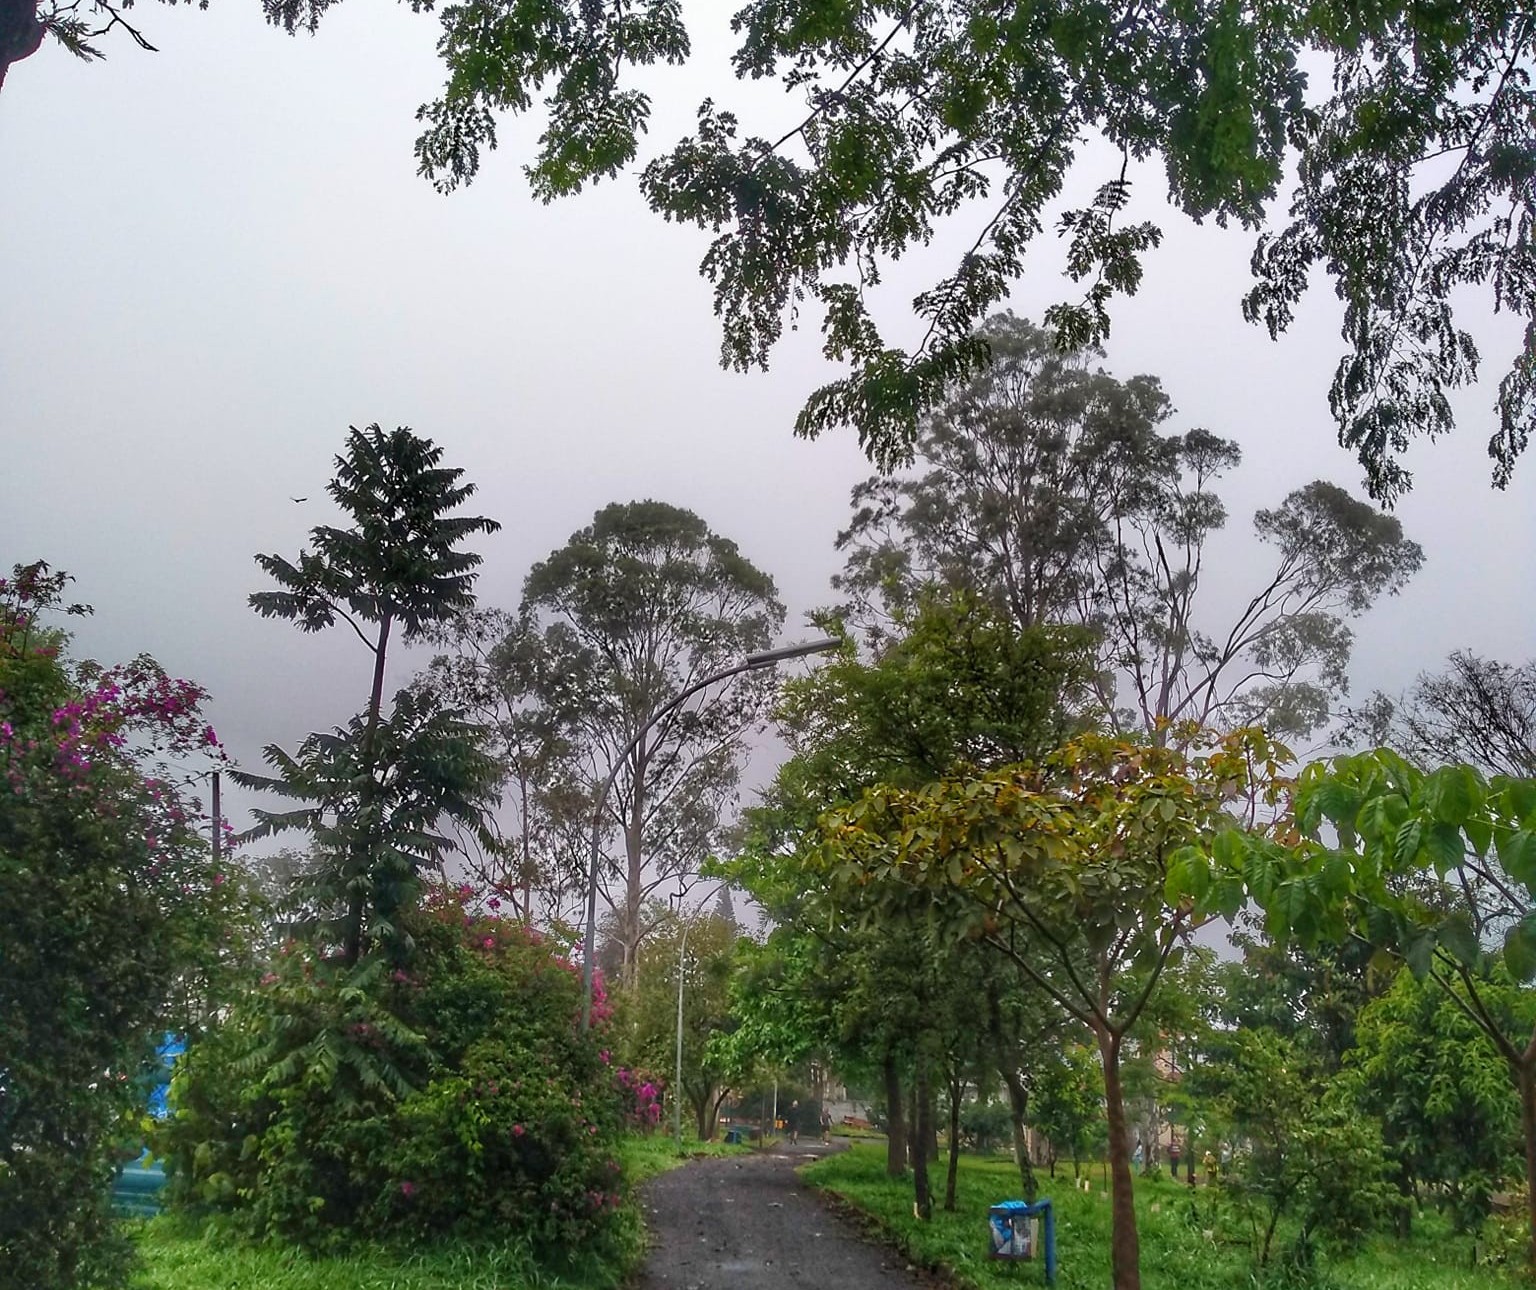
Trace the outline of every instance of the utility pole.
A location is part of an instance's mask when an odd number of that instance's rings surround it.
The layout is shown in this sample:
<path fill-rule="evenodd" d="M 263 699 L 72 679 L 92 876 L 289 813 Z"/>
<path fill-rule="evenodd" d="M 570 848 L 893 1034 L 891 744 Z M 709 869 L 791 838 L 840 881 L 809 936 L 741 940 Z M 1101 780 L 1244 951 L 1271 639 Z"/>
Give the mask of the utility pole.
<path fill-rule="evenodd" d="M 221 806 L 221 786 L 220 771 L 214 770 L 211 777 L 212 781 L 211 794 L 212 798 L 211 811 L 212 855 L 215 866 L 220 862 L 222 853 Z"/>

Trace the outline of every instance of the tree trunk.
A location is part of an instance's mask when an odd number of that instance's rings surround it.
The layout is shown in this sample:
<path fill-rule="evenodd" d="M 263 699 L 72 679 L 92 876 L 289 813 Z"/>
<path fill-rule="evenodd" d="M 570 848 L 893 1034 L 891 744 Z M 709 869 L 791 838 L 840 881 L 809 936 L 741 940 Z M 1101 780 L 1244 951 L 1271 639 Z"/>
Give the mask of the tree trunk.
<path fill-rule="evenodd" d="M 957 1174 L 960 1149 L 960 1104 L 964 1089 L 964 1082 L 953 1076 L 949 1082 L 950 1099 L 948 1164 L 945 1189 L 944 1208 L 946 1212 L 954 1212 L 956 1207 Z"/>
<path fill-rule="evenodd" d="M 906 1169 L 906 1137 L 900 1073 L 894 1052 L 885 1054 L 883 1066 L 884 1081 L 887 1104 L 887 1176 L 898 1178 L 904 1176 Z"/>
<path fill-rule="evenodd" d="M 0 87 L 3 87 L 7 71 L 12 63 L 20 61 L 34 54 L 40 46 L 45 32 L 37 17 L 38 0 L 0 0 Z"/>
<path fill-rule="evenodd" d="M 933 1116 L 934 1100 L 927 1060 L 919 1057 L 914 1083 L 916 1118 L 914 1137 L 916 1149 L 912 1153 L 914 1184 L 914 1212 L 916 1217 L 925 1222 L 931 1220 L 933 1208 L 929 1174 L 929 1161 L 926 1146 L 934 1131 Z"/>
<path fill-rule="evenodd" d="M 1120 1073 L 1120 1037 L 1100 1028 L 1097 1035 L 1103 1069 L 1108 1127 L 1109 1168 L 1111 1176 L 1112 1224 L 1112 1284 L 1115 1290 L 1140 1290 L 1139 1241 L 1134 1208 L 1134 1183 L 1132 1178 L 1129 1132 L 1126 1120 Z"/>
<path fill-rule="evenodd" d="M 355 965 L 361 956 L 363 944 L 363 926 L 374 861 L 372 853 L 373 834 L 372 809 L 375 792 L 375 749 L 378 727 L 380 723 L 388 647 L 392 626 L 392 616 L 386 612 L 381 618 L 375 652 L 375 663 L 361 757 L 358 814 L 363 833 L 354 840 L 344 953 L 347 965 Z"/>
<path fill-rule="evenodd" d="M 1038 1188 L 1028 1147 L 1026 1120 L 1028 1105 L 1028 1092 L 1011 1062 L 1000 1070 L 1009 1096 L 1010 1116 L 1014 1154 L 1020 1174 L 1023 1199 L 1032 1202 L 1036 1199 Z"/>
<path fill-rule="evenodd" d="M 906 1136 L 908 1164 L 915 1167 L 922 1152 L 922 1127 L 918 1103 L 917 1082 L 915 1078 L 909 1091 L 906 1108 Z"/>
<path fill-rule="evenodd" d="M 624 830 L 626 865 L 624 902 L 620 922 L 622 949 L 621 979 L 626 988 L 633 989 L 637 986 L 638 953 L 642 912 L 642 884 L 644 871 L 643 842 L 644 812 L 645 807 L 644 784 L 648 761 L 638 749 L 635 755 L 630 818 Z"/>
<path fill-rule="evenodd" d="M 1527 1257 L 1530 1264 L 1536 1267 L 1536 1064 L 1528 1054 L 1516 1071 L 1521 1100 L 1526 1165 L 1527 1209 L 1529 1240 Z"/>

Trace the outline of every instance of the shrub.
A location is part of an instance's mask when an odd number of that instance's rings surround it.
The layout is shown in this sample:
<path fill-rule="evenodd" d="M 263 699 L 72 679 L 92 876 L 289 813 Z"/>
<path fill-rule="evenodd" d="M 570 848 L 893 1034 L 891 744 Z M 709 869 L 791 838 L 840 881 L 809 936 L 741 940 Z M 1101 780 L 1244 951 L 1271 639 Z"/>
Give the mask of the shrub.
<path fill-rule="evenodd" d="M 172 1087 L 176 1114 L 164 1136 L 176 1202 L 225 1212 L 253 1235 L 275 1235 L 317 1248 L 360 1238 L 511 1232 L 545 1252 L 590 1246 L 608 1233 L 620 1201 L 615 1147 L 623 1113 L 619 1088 L 602 1050 L 602 1027 L 580 1031 L 581 975 L 558 943 L 516 923 L 473 913 L 464 905 L 468 892 L 436 889 L 402 923 L 413 949 L 397 967 L 375 957 L 351 969 L 321 960 L 311 949 L 292 944 L 212 1039 L 187 1055 Z"/>
<path fill-rule="evenodd" d="M 126 1277 L 126 1248 L 111 1222 L 108 1190 L 141 1097 L 140 1076 L 164 1030 L 185 1025 L 195 1015 L 187 1000 L 208 997 L 209 975 L 229 944 L 233 884 L 213 868 L 193 803 L 153 768 L 159 756 L 182 758 L 219 745 L 199 714 L 205 695 L 196 685 L 171 679 L 148 657 L 111 670 L 68 661 L 66 635 L 39 625 L 38 614 L 59 609 L 66 578 L 38 563 L 0 580 L 0 931 L 0 1286 L 40 1290 L 118 1284 Z"/>

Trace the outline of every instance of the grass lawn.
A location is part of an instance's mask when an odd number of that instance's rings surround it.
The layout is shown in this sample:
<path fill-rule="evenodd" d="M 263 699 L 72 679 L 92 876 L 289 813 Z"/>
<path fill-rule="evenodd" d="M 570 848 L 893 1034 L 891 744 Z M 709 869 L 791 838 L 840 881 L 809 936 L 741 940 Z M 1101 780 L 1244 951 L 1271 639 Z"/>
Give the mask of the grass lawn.
<path fill-rule="evenodd" d="M 931 1224 L 922 1224 L 913 1217 L 911 1181 L 885 1178 L 883 1146 L 855 1143 L 848 1152 L 824 1158 L 802 1171 L 808 1181 L 837 1195 L 882 1225 L 920 1266 L 947 1268 L 961 1285 L 981 1290 L 1010 1290 L 1044 1284 L 1043 1264 L 995 1262 L 988 1258 L 987 1206 L 1018 1195 L 1018 1173 L 1009 1160 L 961 1157 L 955 1214 L 936 1208 Z M 1138 1179 L 1137 1198 L 1143 1281 L 1148 1290 L 1244 1290 L 1255 1283 L 1246 1249 L 1215 1232 L 1203 1190 L 1193 1196 L 1183 1183 Z M 1325 1263 L 1320 1285 L 1342 1290 L 1508 1290 L 1521 1282 L 1497 1270 L 1471 1268 L 1471 1242 L 1451 1236 L 1434 1215 L 1425 1215 L 1410 1242 L 1381 1239 L 1349 1258 Z M 1055 1209 L 1059 1268 L 1057 1284 L 1065 1290 L 1102 1290 L 1110 1284 L 1110 1205 L 1095 1166 L 1093 1192 L 1076 1191 L 1069 1170 L 1052 1182 L 1042 1176 L 1042 1195 L 1050 1195 Z M 942 1199 L 945 1161 L 934 1168 L 935 1193 Z"/>
<path fill-rule="evenodd" d="M 626 1220 L 622 1253 L 617 1259 L 592 1260 L 559 1271 L 539 1266 L 520 1244 L 450 1242 L 424 1249 L 367 1248 L 342 1256 L 313 1257 L 291 1247 L 245 1244 L 206 1226 L 167 1216 L 133 1227 L 142 1265 L 132 1284 L 134 1290 L 614 1290 L 644 1255 L 644 1238 L 637 1207 L 631 1205 Z M 744 1152 L 748 1148 L 684 1139 L 682 1154 L 670 1136 L 624 1138 L 618 1155 L 630 1187 L 698 1155 L 724 1155 Z"/>

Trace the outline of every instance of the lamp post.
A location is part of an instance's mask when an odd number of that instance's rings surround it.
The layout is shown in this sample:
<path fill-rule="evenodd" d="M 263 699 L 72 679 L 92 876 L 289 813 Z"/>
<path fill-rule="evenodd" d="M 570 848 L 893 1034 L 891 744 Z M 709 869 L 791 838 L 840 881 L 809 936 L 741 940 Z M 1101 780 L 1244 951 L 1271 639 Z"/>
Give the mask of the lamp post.
<path fill-rule="evenodd" d="M 684 979 L 686 944 L 692 923 L 684 916 L 679 950 L 677 999 L 675 1080 L 673 1087 L 674 1135 L 679 1152 L 682 1146 L 681 1127 L 681 1113 L 683 1096 L 682 1073 L 684 1005 Z"/>
<path fill-rule="evenodd" d="M 823 638 L 807 643 L 750 654 L 740 662 L 701 679 L 649 714 L 636 733 L 614 761 L 611 769 L 599 792 L 594 806 L 586 907 L 586 924 L 583 951 L 583 1030 L 589 1030 L 593 995 L 593 974 L 595 954 L 595 927 L 598 872 L 600 858 L 602 823 L 607 797 L 620 771 L 653 726 L 695 694 L 711 685 L 748 671 L 759 670 L 787 660 L 837 649 L 843 643 L 835 638 Z"/>

